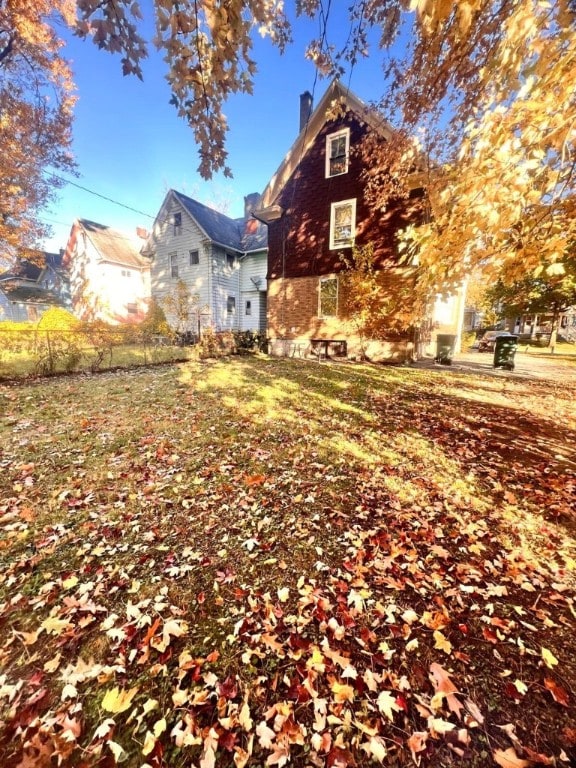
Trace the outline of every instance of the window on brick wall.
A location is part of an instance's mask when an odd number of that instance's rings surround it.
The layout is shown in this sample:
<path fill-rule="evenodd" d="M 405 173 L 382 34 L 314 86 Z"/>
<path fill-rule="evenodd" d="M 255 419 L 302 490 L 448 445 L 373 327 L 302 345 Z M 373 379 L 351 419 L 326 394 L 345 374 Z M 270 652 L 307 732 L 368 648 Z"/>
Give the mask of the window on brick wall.
<path fill-rule="evenodd" d="M 178 265 L 178 257 L 177 252 L 169 253 L 170 267 L 170 273 L 172 278 L 178 278 L 179 274 Z"/>
<path fill-rule="evenodd" d="M 330 233 L 330 249 L 335 249 L 348 247 L 352 247 L 354 243 L 356 211 L 356 199 L 348 200 L 337 202 L 331 204 Z"/>
<path fill-rule="evenodd" d="M 349 156 L 350 129 L 347 128 L 327 136 L 326 141 L 326 161 L 325 174 L 326 178 L 344 174 L 348 172 Z"/>
<path fill-rule="evenodd" d="M 337 315 L 338 301 L 338 280 L 336 277 L 320 278 L 319 291 L 319 317 L 334 317 Z"/>

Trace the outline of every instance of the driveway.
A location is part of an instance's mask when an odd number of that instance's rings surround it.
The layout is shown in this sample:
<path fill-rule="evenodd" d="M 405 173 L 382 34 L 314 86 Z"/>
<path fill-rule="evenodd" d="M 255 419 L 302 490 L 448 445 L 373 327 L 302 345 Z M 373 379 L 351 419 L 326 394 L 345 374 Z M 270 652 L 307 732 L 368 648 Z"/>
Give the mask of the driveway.
<path fill-rule="evenodd" d="M 515 357 L 515 367 L 514 371 L 493 368 L 493 353 L 482 353 L 475 351 L 466 352 L 455 355 L 451 368 L 461 371 L 469 371 L 475 373 L 482 373 L 499 377 L 514 378 L 527 378 L 537 380 L 544 380 L 576 386 L 576 349 L 574 355 L 531 354 L 518 351 Z M 432 367 L 445 368 L 435 363 L 432 358 L 426 358 L 415 364 L 420 367 Z"/>

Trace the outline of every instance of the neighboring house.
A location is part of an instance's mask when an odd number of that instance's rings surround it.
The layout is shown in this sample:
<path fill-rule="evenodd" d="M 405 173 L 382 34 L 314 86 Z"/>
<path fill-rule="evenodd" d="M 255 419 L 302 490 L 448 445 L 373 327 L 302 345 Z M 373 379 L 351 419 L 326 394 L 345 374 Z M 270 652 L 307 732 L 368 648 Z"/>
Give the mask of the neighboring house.
<path fill-rule="evenodd" d="M 21 260 L 10 270 L 0 274 L 0 320 L 25 321 L 37 321 L 48 308 L 59 307 L 69 308 L 70 303 L 68 278 L 63 267 L 63 253 L 39 252 L 34 260 Z"/>
<path fill-rule="evenodd" d="M 240 219 L 233 219 L 175 190 L 169 190 L 157 216 L 145 250 L 151 258 L 151 295 L 165 310 L 169 322 L 176 327 L 178 323 L 166 304 L 167 297 L 175 295 L 179 280 L 186 284 L 195 302 L 195 311 L 189 320 L 188 327 L 178 329 L 197 332 L 199 324 L 219 330 L 244 330 L 263 331 L 266 326 L 266 273 L 267 267 L 266 228 L 250 216 L 260 198 L 257 193 L 245 197 L 245 216 Z"/>
<path fill-rule="evenodd" d="M 137 322 L 143 319 L 148 309 L 150 296 L 150 262 L 139 253 L 143 243 L 107 226 L 80 218 L 73 224 L 64 256 L 64 265 L 68 269 L 73 312 L 77 317 L 87 320 L 101 320 L 113 324 Z"/>
<path fill-rule="evenodd" d="M 268 225 L 268 333 L 271 354 L 289 354 L 296 348 L 306 348 L 313 339 L 333 339 L 346 341 L 348 354 L 357 354 L 363 345 L 346 316 L 341 274 L 345 266 L 342 255 L 351 255 L 353 245 L 373 244 L 382 290 L 388 292 L 393 306 L 395 296 L 411 294 L 417 268 L 399 266 L 397 230 L 409 222 L 406 203 L 391 204 L 383 213 L 376 214 L 370 209 L 365 198 L 361 153 L 357 150 L 368 130 L 376 130 L 383 141 L 393 140 L 393 131 L 386 123 L 373 115 L 358 98 L 335 80 L 312 112 L 311 94 L 302 94 L 300 107 L 301 127 L 299 136 L 263 193 L 261 204 L 255 215 Z M 367 351 L 371 358 L 402 357 L 413 353 L 413 337 L 408 331 L 403 334 L 391 333 L 389 339 L 371 344 Z M 423 191 L 415 184 L 410 197 L 423 197 Z M 338 116 L 334 116 L 334 104 L 340 104 Z"/>

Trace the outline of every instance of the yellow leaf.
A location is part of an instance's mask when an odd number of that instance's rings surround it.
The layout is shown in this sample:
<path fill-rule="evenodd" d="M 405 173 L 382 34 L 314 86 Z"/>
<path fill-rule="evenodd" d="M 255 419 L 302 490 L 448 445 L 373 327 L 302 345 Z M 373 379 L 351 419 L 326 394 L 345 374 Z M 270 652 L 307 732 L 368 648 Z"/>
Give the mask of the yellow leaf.
<path fill-rule="evenodd" d="M 401 709 L 396 702 L 396 698 L 390 691 L 383 691 L 378 695 L 377 705 L 379 710 L 387 716 L 390 721 L 393 721 L 393 713 L 401 710 Z"/>
<path fill-rule="evenodd" d="M 530 765 L 529 761 L 521 759 L 517 756 L 513 746 L 504 751 L 499 749 L 495 750 L 493 754 L 494 760 L 501 768 L 526 768 Z"/>
<path fill-rule="evenodd" d="M 109 690 L 105 695 L 101 703 L 102 709 L 109 712 L 118 713 L 125 711 L 131 706 L 132 701 L 138 690 L 137 686 L 127 690 L 120 690 L 117 686 Z"/>
<path fill-rule="evenodd" d="M 142 753 L 146 756 L 150 754 L 154 748 L 157 740 L 153 734 L 148 730 L 147 730 L 145 735 L 144 744 L 142 748 Z"/>
<path fill-rule="evenodd" d="M 56 617 L 49 617 L 41 624 L 41 628 L 45 629 L 48 634 L 60 635 L 64 630 L 69 628 L 73 626 L 68 620 L 64 619 L 59 619 Z"/>
<path fill-rule="evenodd" d="M 277 590 L 278 598 L 282 603 L 286 602 L 288 600 L 290 591 L 288 587 L 284 587 Z"/>
<path fill-rule="evenodd" d="M 341 703 L 348 701 L 352 702 L 354 699 L 354 689 L 349 685 L 338 683 L 336 680 L 331 687 L 336 702 Z"/>
<path fill-rule="evenodd" d="M 541 650 L 541 655 L 543 660 L 547 667 L 551 669 L 559 663 L 557 658 L 546 648 L 542 647 Z"/>
<path fill-rule="evenodd" d="M 166 730 L 167 723 L 165 718 L 161 718 L 160 720 L 156 721 L 153 728 L 154 736 L 158 739 L 162 733 Z"/>
<path fill-rule="evenodd" d="M 62 586 L 66 589 L 71 589 L 77 585 L 79 580 L 77 576 L 74 575 L 66 579 L 62 582 Z"/>
<path fill-rule="evenodd" d="M 452 646 L 450 642 L 443 634 L 439 629 L 433 632 L 433 637 L 435 641 L 435 648 L 441 650 L 449 655 L 452 650 Z"/>
<path fill-rule="evenodd" d="M 61 654 L 59 651 L 53 658 L 45 663 L 43 667 L 44 671 L 48 673 L 52 673 L 56 671 L 60 664 L 61 658 Z"/>

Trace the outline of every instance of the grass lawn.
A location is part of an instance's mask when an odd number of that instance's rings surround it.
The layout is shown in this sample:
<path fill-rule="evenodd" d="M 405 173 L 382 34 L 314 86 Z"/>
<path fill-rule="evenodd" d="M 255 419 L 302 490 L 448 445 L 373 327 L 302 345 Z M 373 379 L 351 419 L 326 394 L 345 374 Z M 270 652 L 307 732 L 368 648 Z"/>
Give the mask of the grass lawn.
<path fill-rule="evenodd" d="M 0 386 L 0 766 L 43 766 L 259 767 L 435 766 L 567 766 L 576 764 L 576 613 L 573 599 L 576 562 L 576 386 L 439 369 L 432 370 L 246 357 Z"/>

